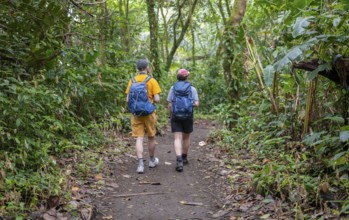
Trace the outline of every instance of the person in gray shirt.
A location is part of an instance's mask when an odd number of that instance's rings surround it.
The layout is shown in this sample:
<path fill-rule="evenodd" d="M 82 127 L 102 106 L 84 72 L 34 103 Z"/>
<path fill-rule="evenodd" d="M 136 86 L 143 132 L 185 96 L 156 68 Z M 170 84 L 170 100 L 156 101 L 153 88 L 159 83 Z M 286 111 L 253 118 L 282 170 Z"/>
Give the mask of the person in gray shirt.
<path fill-rule="evenodd" d="M 176 156 L 176 171 L 181 172 L 183 171 L 183 165 L 188 164 L 188 160 L 187 157 L 190 144 L 190 133 L 193 132 L 193 126 L 194 122 L 193 115 L 193 107 L 198 107 L 199 103 L 198 94 L 196 88 L 191 85 L 188 81 L 189 71 L 185 69 L 180 69 L 177 74 L 178 81 L 172 86 L 170 90 L 167 98 L 168 104 L 168 108 L 169 116 L 171 124 L 171 130 L 174 135 L 174 145 Z M 190 100 L 189 106 L 185 106 L 181 109 L 189 108 L 190 110 L 176 114 L 176 102 L 179 102 L 182 97 L 185 99 Z M 184 100 L 183 103 L 187 103 L 189 101 Z M 183 96 L 179 98 L 180 94 L 183 94 Z"/>

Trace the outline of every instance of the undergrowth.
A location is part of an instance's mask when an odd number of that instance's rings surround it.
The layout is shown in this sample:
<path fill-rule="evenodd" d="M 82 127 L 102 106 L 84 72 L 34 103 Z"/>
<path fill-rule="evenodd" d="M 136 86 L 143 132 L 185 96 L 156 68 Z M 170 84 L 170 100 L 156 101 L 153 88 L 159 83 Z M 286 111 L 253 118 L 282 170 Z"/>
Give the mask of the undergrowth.
<path fill-rule="evenodd" d="M 253 158 L 254 163 L 248 167 L 256 172 L 250 185 L 256 192 L 265 196 L 270 195 L 278 197 L 285 202 L 293 204 L 295 208 L 294 212 L 306 216 L 308 211 L 315 207 L 339 216 L 348 214 L 349 208 L 349 202 L 348 195 L 349 191 L 348 174 L 349 144 L 341 141 L 339 135 L 342 120 L 338 120 L 339 116 L 328 116 L 326 122 L 329 128 L 318 126 L 319 131 L 314 131 L 302 138 L 293 135 L 291 127 L 301 129 L 301 120 L 295 121 L 292 114 L 287 113 L 287 105 L 284 113 L 277 115 L 270 113 L 270 103 L 265 102 L 260 94 L 252 94 L 251 96 L 243 98 L 235 104 L 223 104 L 218 106 L 213 110 L 213 114 L 217 114 L 220 120 L 224 123 L 225 127 L 212 133 L 211 138 L 218 142 L 217 146 L 227 149 L 229 153 L 234 154 L 247 150 Z M 292 120 L 296 124 L 291 124 Z"/>

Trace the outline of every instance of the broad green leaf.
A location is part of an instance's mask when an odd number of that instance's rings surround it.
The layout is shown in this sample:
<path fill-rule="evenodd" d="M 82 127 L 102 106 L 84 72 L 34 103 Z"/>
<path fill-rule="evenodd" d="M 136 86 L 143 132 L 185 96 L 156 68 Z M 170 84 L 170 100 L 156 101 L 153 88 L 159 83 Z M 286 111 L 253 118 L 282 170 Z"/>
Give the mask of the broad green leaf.
<path fill-rule="evenodd" d="M 307 29 L 311 23 L 311 21 L 315 18 L 311 16 L 312 17 L 299 17 L 297 18 L 295 23 L 293 27 L 293 31 L 292 34 L 293 38 L 295 38 L 299 36 L 304 34 L 307 30 Z"/>
<path fill-rule="evenodd" d="M 331 66 L 326 63 L 324 64 L 319 65 L 315 70 L 314 70 L 309 73 L 307 79 L 309 81 L 313 80 L 318 74 L 318 73 L 327 69 Z"/>
<path fill-rule="evenodd" d="M 342 142 L 346 142 L 349 141 L 349 131 L 341 131 L 340 134 L 340 139 Z"/>
<path fill-rule="evenodd" d="M 332 160 L 335 160 L 333 161 L 337 160 L 343 156 L 346 152 L 344 151 L 339 153 L 338 153 L 334 156 Z"/>
<path fill-rule="evenodd" d="M 273 81 L 273 77 L 274 69 L 272 65 L 269 65 L 265 67 L 263 71 L 264 78 L 266 86 L 271 86 Z"/>
<path fill-rule="evenodd" d="M 305 8 L 313 2 L 313 0 L 294 0 L 292 5 L 294 9 L 298 12 L 300 9 L 304 9 Z"/>
<path fill-rule="evenodd" d="M 347 213 L 347 212 L 349 209 L 349 204 L 345 204 L 347 205 L 343 206 L 340 212 L 343 213 Z"/>
<path fill-rule="evenodd" d="M 347 126 L 341 127 L 341 131 L 349 131 L 349 125 Z"/>
<path fill-rule="evenodd" d="M 333 26 L 336 27 L 340 24 L 341 19 L 342 18 L 338 17 L 334 19 L 333 22 Z"/>
<path fill-rule="evenodd" d="M 287 56 L 284 57 L 280 60 L 275 63 L 274 64 L 274 70 L 276 71 L 280 71 L 283 67 L 291 62 Z"/>
<path fill-rule="evenodd" d="M 21 119 L 19 118 L 17 119 L 16 120 L 16 125 L 18 128 L 21 124 Z"/>
<path fill-rule="evenodd" d="M 325 117 L 324 120 L 328 120 L 339 123 L 343 123 L 344 121 L 343 117 L 336 116 L 332 116 L 330 117 Z"/>
<path fill-rule="evenodd" d="M 296 47 L 292 49 L 287 55 L 288 58 L 292 61 L 299 57 L 301 54 L 302 56 L 302 52 L 299 47 Z"/>
<path fill-rule="evenodd" d="M 295 47 L 284 56 L 281 60 L 277 61 L 274 65 L 274 70 L 277 71 L 281 70 L 283 67 L 290 63 L 303 54 L 300 48 L 299 47 Z"/>

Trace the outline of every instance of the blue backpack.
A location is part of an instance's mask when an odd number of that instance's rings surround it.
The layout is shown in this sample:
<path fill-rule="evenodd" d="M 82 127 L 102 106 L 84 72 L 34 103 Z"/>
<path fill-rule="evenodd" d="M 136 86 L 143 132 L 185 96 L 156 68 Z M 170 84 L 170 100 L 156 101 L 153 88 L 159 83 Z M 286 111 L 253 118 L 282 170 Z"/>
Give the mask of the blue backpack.
<path fill-rule="evenodd" d="M 175 119 L 180 120 L 184 120 L 193 118 L 193 101 L 191 88 L 192 84 L 186 81 L 178 81 L 173 85 L 173 89 L 174 95 L 172 102 L 172 117 Z"/>
<path fill-rule="evenodd" d="M 142 82 L 136 82 L 135 78 L 132 78 L 132 82 L 128 96 L 128 103 L 129 111 L 135 116 L 145 116 L 150 114 L 154 112 L 155 110 L 155 106 L 149 101 L 148 94 L 148 90 L 147 83 L 151 78 L 151 76 L 149 76 Z"/>

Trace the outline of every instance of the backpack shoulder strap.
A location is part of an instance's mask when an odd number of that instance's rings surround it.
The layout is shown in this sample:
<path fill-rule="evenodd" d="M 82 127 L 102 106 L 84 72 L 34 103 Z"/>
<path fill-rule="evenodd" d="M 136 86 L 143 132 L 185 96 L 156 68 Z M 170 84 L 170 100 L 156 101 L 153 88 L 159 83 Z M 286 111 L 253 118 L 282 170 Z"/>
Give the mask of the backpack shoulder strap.
<path fill-rule="evenodd" d="M 147 76 L 145 80 L 144 79 L 144 83 L 147 83 L 152 77 L 151 76 Z"/>

